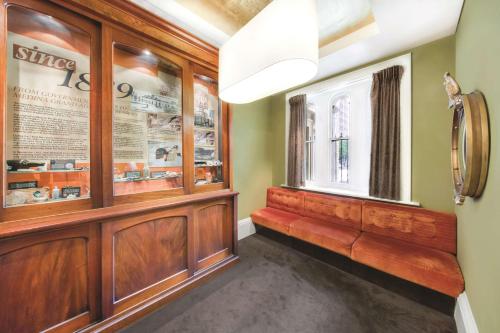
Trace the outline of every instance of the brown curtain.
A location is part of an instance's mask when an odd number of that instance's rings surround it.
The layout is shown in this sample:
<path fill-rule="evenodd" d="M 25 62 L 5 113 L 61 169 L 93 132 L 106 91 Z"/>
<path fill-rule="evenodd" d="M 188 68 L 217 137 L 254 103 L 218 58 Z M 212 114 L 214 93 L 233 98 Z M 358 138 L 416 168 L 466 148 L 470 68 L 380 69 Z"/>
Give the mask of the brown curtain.
<path fill-rule="evenodd" d="M 289 99 L 290 107 L 290 118 L 289 131 L 288 152 L 287 181 L 287 186 L 297 187 L 304 186 L 305 183 L 304 178 L 304 153 L 305 145 L 306 123 L 306 95 L 298 95 Z"/>
<path fill-rule="evenodd" d="M 400 83 L 403 72 L 403 66 L 394 66 L 373 74 L 373 80 L 371 92 L 372 122 L 371 157 L 370 182 L 369 191 L 370 196 L 395 200 L 400 200 Z"/>

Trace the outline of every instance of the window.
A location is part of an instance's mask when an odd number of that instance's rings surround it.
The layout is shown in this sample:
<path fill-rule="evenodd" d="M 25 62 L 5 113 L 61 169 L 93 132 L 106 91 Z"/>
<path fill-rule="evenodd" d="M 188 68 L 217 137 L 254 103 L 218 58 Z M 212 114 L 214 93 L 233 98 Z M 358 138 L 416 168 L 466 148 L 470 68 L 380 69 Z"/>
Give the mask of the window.
<path fill-rule="evenodd" d="M 305 178 L 308 182 L 314 179 L 314 172 L 315 166 L 314 162 L 315 158 L 315 145 L 314 147 L 315 139 L 315 112 L 313 104 L 308 104 L 307 114 L 306 129 L 305 154 L 306 161 L 305 166 L 306 173 Z"/>
<path fill-rule="evenodd" d="M 303 94 L 307 95 L 307 112 L 304 160 L 305 187 L 313 190 L 364 197 L 369 196 L 370 159 L 371 153 L 371 105 L 370 94 L 372 82 L 372 74 L 390 66 L 402 65 L 405 69 L 401 82 L 400 110 L 401 140 L 401 198 L 403 202 L 411 202 L 411 55 L 407 54 L 393 59 L 301 88 L 286 95 L 287 100 L 296 95 Z M 287 113 L 286 125 L 289 126 L 289 103 L 286 103 Z"/>
<path fill-rule="evenodd" d="M 350 102 L 350 97 L 347 95 L 343 95 L 335 98 L 333 101 L 330 112 L 330 161 L 331 181 L 338 183 L 349 183 L 349 124 Z"/>

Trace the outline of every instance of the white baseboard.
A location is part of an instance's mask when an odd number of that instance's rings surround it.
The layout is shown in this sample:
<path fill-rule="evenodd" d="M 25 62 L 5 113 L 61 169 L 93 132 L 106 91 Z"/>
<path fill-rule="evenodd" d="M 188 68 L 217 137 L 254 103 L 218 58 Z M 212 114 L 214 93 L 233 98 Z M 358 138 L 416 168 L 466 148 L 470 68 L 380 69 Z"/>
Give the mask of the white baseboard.
<path fill-rule="evenodd" d="M 454 316 L 457 327 L 457 333 L 479 333 L 479 331 L 474 318 L 467 296 L 464 291 L 457 299 L 455 307 Z"/>
<path fill-rule="evenodd" d="M 238 240 L 240 240 L 253 234 L 256 232 L 255 227 L 250 217 L 247 218 L 243 219 L 242 219 L 238 221 Z"/>

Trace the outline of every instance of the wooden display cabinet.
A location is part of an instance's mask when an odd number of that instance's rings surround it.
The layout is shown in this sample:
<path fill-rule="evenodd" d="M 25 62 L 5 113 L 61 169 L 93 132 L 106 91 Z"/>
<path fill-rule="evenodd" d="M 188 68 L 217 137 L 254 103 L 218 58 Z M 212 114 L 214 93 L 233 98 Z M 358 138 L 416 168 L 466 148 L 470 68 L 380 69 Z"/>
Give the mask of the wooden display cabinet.
<path fill-rule="evenodd" d="M 0 208 L 0 295 L 3 307 L 0 312 L 0 332 L 73 332 L 114 331 L 163 305 L 237 262 L 237 194 L 232 189 L 230 145 L 230 110 L 217 97 L 218 50 L 179 28 L 168 23 L 128 1 L 114 0 L 4 0 L 0 8 L 1 34 L 0 81 L 0 103 L 3 122 L 0 129 L 3 140 L 0 188 L 3 203 Z M 214 132 L 204 136 L 197 133 L 195 94 L 200 87 L 213 104 L 203 110 L 215 123 L 197 129 Z M 201 153 L 208 163 L 194 163 Z M 197 152 L 196 148 L 212 150 Z"/>

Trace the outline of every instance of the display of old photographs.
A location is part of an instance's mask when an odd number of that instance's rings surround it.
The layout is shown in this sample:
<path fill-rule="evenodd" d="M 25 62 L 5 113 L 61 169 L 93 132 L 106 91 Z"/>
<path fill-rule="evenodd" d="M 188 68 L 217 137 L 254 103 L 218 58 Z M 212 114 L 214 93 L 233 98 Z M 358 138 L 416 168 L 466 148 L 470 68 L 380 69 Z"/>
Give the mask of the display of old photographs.
<path fill-rule="evenodd" d="M 214 148 L 208 147 L 195 147 L 195 161 L 208 161 L 215 160 L 216 158 L 216 151 L 214 146 Z"/>
<path fill-rule="evenodd" d="M 195 143 L 194 141 L 195 146 L 215 146 L 216 142 L 216 138 L 215 131 L 211 130 L 200 130 L 196 129 L 195 132 Z"/>
<path fill-rule="evenodd" d="M 148 165 L 152 167 L 169 167 L 182 166 L 182 148 L 179 141 L 174 139 L 175 140 L 160 141 L 162 142 L 154 141 L 148 141 Z"/>
<path fill-rule="evenodd" d="M 215 128 L 215 117 L 218 110 L 218 102 L 217 97 L 210 94 L 207 87 L 201 84 L 195 83 L 194 86 L 195 117 L 195 126 L 206 128 Z"/>
<path fill-rule="evenodd" d="M 130 95 L 130 106 L 132 111 L 141 112 L 156 112 L 154 113 L 163 112 L 173 114 L 180 114 L 181 108 L 181 78 L 174 73 L 165 72 L 160 70 L 159 69 L 157 78 L 148 77 L 148 83 L 143 81 L 135 83 L 133 90 Z"/>
<path fill-rule="evenodd" d="M 182 167 L 182 82 L 179 73 L 157 58 L 157 61 L 152 61 L 148 64 L 156 69 L 147 72 L 125 67 L 118 64 L 114 64 L 114 71 L 116 86 L 114 116 L 114 162 L 119 163 L 132 162 L 145 163 L 150 167 Z M 117 54 L 124 54 L 124 50 L 120 49 Z M 138 55 L 137 62 L 141 61 Z"/>
<path fill-rule="evenodd" d="M 209 161 L 218 159 L 217 142 L 218 118 L 218 99 L 216 95 L 211 94 L 206 86 L 200 83 L 195 82 L 194 87 L 195 109 L 195 131 L 194 135 L 195 155 L 195 161 Z"/>
<path fill-rule="evenodd" d="M 165 136 L 177 136 L 181 134 L 182 126 L 182 116 L 178 115 L 173 115 L 165 113 L 147 113 L 147 134 L 149 139 L 153 138 L 157 138 Z"/>

